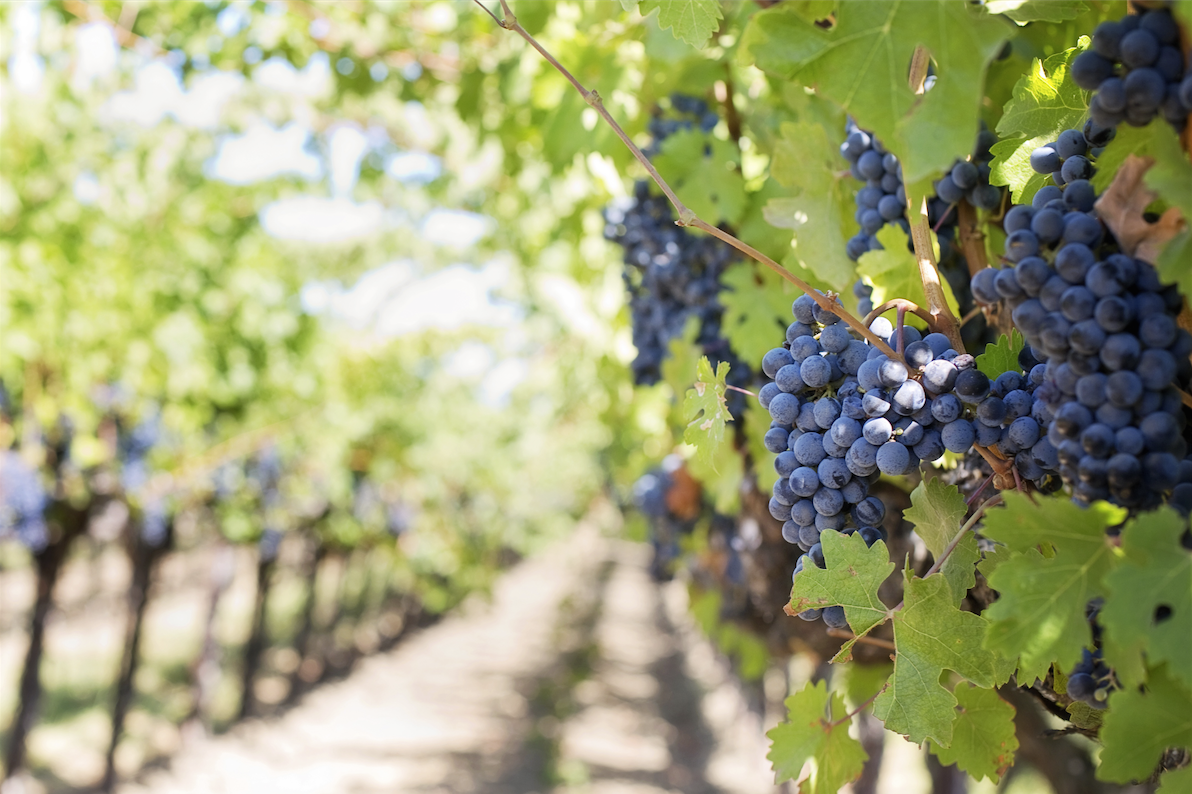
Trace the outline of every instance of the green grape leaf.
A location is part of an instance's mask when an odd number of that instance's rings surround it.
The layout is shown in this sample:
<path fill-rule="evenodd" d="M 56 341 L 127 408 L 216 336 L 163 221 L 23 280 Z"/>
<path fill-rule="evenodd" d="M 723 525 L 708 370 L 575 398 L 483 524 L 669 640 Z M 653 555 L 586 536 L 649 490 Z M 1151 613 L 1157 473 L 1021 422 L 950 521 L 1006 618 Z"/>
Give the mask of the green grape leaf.
<path fill-rule="evenodd" d="M 908 248 L 908 235 L 894 224 L 887 224 L 876 234 L 885 249 L 865 252 L 859 259 L 855 274 L 873 287 L 872 301 L 876 307 L 893 298 L 903 298 L 921 306 L 928 306 L 915 256 Z M 947 280 L 941 278 L 941 284 L 946 300 L 954 315 L 959 316 L 959 306 Z"/>
<path fill-rule="evenodd" d="M 1104 531 L 1121 520 L 1125 512 L 1100 501 L 1085 509 L 1063 499 L 1040 499 L 1036 505 L 1024 494 L 1004 492 L 1005 507 L 990 510 L 985 516 L 982 534 L 1007 546 L 1017 553 L 1000 564 L 988 577 L 990 586 L 999 592 L 999 599 L 984 612 L 991 622 L 986 646 L 1019 661 L 1019 680 L 1025 682 L 1044 678 L 1053 662 L 1068 670 L 1079 658 L 1081 649 L 1092 643 L 1091 630 L 1084 614 L 1088 600 L 1105 594 L 1104 578 L 1117 562 L 1113 547 Z M 1045 556 L 1034 548 L 1044 543 L 1055 549 L 1053 556 Z"/>
<path fill-rule="evenodd" d="M 724 441 L 726 422 L 732 421 L 726 402 L 726 378 L 730 368 L 727 362 L 720 362 L 714 374 L 707 356 L 701 358 L 697 366 L 697 379 L 692 388 L 687 391 L 684 403 L 684 413 L 688 421 L 683 440 L 696 448 L 696 459 L 707 465 L 712 465 L 716 452 Z"/>
<path fill-rule="evenodd" d="M 1185 220 L 1192 223 L 1192 166 L 1182 149 L 1178 138 L 1170 126 L 1162 119 L 1157 119 L 1159 125 L 1153 124 L 1147 128 L 1161 126 L 1146 154 L 1154 158 L 1156 163 L 1145 173 L 1144 182 L 1166 203 L 1180 209 Z M 1185 296 L 1192 296 L 1192 267 L 1187 266 L 1192 259 L 1192 230 L 1186 229 L 1166 244 L 1155 264 L 1164 283 L 1175 283 Z"/>
<path fill-rule="evenodd" d="M 658 9 L 658 22 L 661 28 L 670 30 L 676 38 L 696 48 L 703 47 L 718 28 L 723 17 L 719 0 L 640 0 L 639 9 L 644 16 L 650 14 L 653 10 Z"/>
<path fill-rule="evenodd" d="M 781 346 L 785 339 L 785 329 L 793 319 L 791 306 L 794 300 L 801 293 L 785 280 L 771 270 L 748 261 L 741 261 L 730 266 L 720 279 L 724 287 L 719 296 L 724 312 L 722 319 L 722 331 L 736 353 L 745 361 L 758 365 L 769 350 Z"/>
<path fill-rule="evenodd" d="M 1073 701 L 1066 709 L 1070 716 L 1069 720 L 1072 724 L 1085 730 L 1098 731 L 1103 722 L 1104 711 L 1095 708 L 1081 701 Z"/>
<path fill-rule="evenodd" d="M 1121 534 L 1124 555 L 1120 566 L 1106 577 L 1105 584 L 1109 591 L 1099 617 L 1105 632 L 1105 652 L 1107 661 L 1117 669 L 1125 685 L 1141 684 L 1143 653 L 1148 664 L 1167 663 L 1169 674 L 1188 688 L 1192 688 L 1192 555 L 1179 542 L 1187 523 L 1171 508 L 1158 511 L 1141 515 L 1130 522 Z"/>
<path fill-rule="evenodd" d="M 814 22 L 825 19 L 831 16 L 835 10 L 836 6 L 836 0 L 806 0 L 793 4 L 792 11 L 802 18 L 810 22 Z"/>
<path fill-rule="evenodd" d="M 991 14 L 1002 14 L 1021 26 L 1031 22 L 1060 22 L 1072 19 L 1087 11 L 1088 7 L 1079 0 L 990 0 L 984 5 Z"/>
<path fill-rule="evenodd" d="M 775 144 L 771 174 L 779 184 L 796 192 L 793 197 L 772 199 L 766 206 L 766 218 L 773 226 L 794 230 L 794 254 L 800 264 L 837 291 L 843 290 L 854 281 L 854 265 L 845 252 L 845 245 L 854 228 L 851 205 L 854 183 L 847 170 L 847 164 L 840 155 L 838 142 L 829 138 L 829 130 L 814 121 L 782 125 L 782 136 Z"/>
<path fill-rule="evenodd" d="M 1141 157 L 1155 158 L 1163 153 L 1165 162 L 1163 167 L 1151 170 L 1145 179 L 1146 183 L 1158 192 L 1169 193 L 1176 196 L 1187 193 L 1187 187 L 1177 183 L 1184 176 L 1179 166 L 1183 159 L 1178 137 L 1169 123 L 1160 117 L 1144 127 L 1136 127 L 1126 124 L 1120 125 L 1114 139 L 1107 144 L 1096 161 L 1096 172 L 1091 180 L 1099 195 L 1109 188 L 1122 165 L 1131 154 Z M 1159 189 L 1152 181 L 1162 185 L 1164 189 Z M 1174 147 L 1175 157 L 1169 157 Z"/>
<path fill-rule="evenodd" d="M 968 507 L 957 486 L 945 484 L 941 479 L 923 480 L 910 494 L 912 507 L 904 512 L 904 518 L 915 526 L 915 530 L 934 557 L 938 559 L 962 526 Z M 975 582 L 975 567 L 980 555 L 975 535 L 968 531 L 939 570 L 951 588 L 953 604 L 958 605 Z"/>
<path fill-rule="evenodd" d="M 1164 283 L 1175 283 L 1183 295 L 1187 298 L 1192 295 L 1192 268 L 1187 267 L 1192 258 L 1192 230 L 1186 229 L 1167 243 L 1156 264 L 1159 275 Z"/>
<path fill-rule="evenodd" d="M 864 703 L 868 703 L 884 687 L 892 672 L 893 662 L 888 660 L 883 662 L 869 663 L 852 663 L 835 668 L 832 677 L 832 684 L 835 690 L 843 691 L 846 701 L 850 708 L 856 708 Z"/>
<path fill-rule="evenodd" d="M 1150 670 L 1145 692 L 1138 687 L 1125 687 L 1110 694 L 1105 718 L 1099 737 L 1103 745 L 1096 776 L 1100 779 L 1123 783 L 1147 778 L 1154 773 L 1165 750 L 1172 747 L 1192 748 L 1192 693 L 1170 678 L 1164 666 Z"/>
<path fill-rule="evenodd" d="M 864 129 L 871 130 L 902 163 L 904 177 L 912 196 L 928 192 L 922 182 L 936 177 L 957 159 L 969 156 L 974 143 L 986 69 L 1009 33 L 1001 21 L 961 3 L 948 1 L 896 2 L 858 0 L 838 5 L 835 24 L 829 31 L 821 28 L 782 4 L 754 15 L 741 39 L 741 58 L 783 79 L 794 80 L 840 105 Z M 919 42 L 929 50 L 939 76 L 931 91 L 916 97 L 906 78 L 913 53 Z"/>
<path fill-rule="evenodd" d="M 1159 778 L 1159 787 L 1155 794 L 1186 794 L 1192 791 L 1192 766 L 1187 766 L 1180 769 L 1167 771 Z"/>
<path fill-rule="evenodd" d="M 999 338 L 996 344 L 986 344 L 985 352 L 975 357 L 977 368 L 992 380 L 1007 371 L 1019 372 L 1018 356 L 1025 345 L 1025 341 L 1018 329 L 1012 329 L 1012 334 L 1010 338 L 1003 334 Z"/>
<path fill-rule="evenodd" d="M 1034 149 L 1055 139 L 1065 129 L 1081 127 L 1087 114 L 1088 93 L 1077 86 L 1070 76 L 1070 62 L 1088 46 L 1089 38 L 1083 37 L 1079 46 L 1052 55 L 1044 61 L 1034 60 L 1030 72 L 1022 77 L 1014 87 L 1012 99 L 1006 104 L 996 130 L 1001 140 L 991 148 L 992 154 L 990 184 L 1010 186 L 1015 204 L 1029 203 L 1039 188 L 1050 183 L 1050 176 L 1036 174 L 1030 165 L 1029 158 Z"/>
<path fill-rule="evenodd" d="M 955 686 L 953 693 L 958 702 L 951 746 L 944 748 L 929 742 L 931 752 L 945 765 L 955 765 L 976 779 L 988 778 L 996 783 L 1014 761 L 1014 754 L 1018 747 L 1014 723 L 1015 708 L 1000 698 L 996 690 L 976 687 L 962 681 Z"/>
<path fill-rule="evenodd" d="M 979 686 L 988 687 L 996 685 L 1009 676 L 1003 661 L 981 645 L 987 630 L 987 621 L 981 616 L 959 610 L 953 603 L 947 582 L 940 575 L 918 580 L 907 570 L 904 608 L 893 616 L 894 640 L 897 648 L 890 685 L 874 702 L 874 715 L 885 722 L 885 727 L 908 737 L 911 742 L 918 744 L 929 738 L 944 748 L 952 744 L 957 698 L 938 682 L 944 670 L 952 670 Z"/>
<path fill-rule="evenodd" d="M 713 224 L 724 222 L 735 224 L 742 218 L 747 205 L 744 181 L 737 166 L 738 154 L 734 143 L 720 140 L 696 130 L 682 130 L 666 138 L 661 145 L 661 153 L 653 160 L 657 169 L 683 202 L 700 218 Z"/>
<path fill-rule="evenodd" d="M 878 588 L 894 569 L 886 545 L 881 540 L 867 548 L 864 540 L 858 532 L 846 535 L 833 531 L 825 531 L 820 535 L 827 569 L 821 569 L 807 562 L 802 571 L 794 577 L 788 614 L 796 615 L 809 609 L 830 606 L 843 606 L 848 623 L 856 635 L 861 636 L 888 618 L 889 611 L 878 596 Z"/>
<path fill-rule="evenodd" d="M 828 692 L 826 681 L 807 683 L 801 691 L 787 698 L 788 721 L 781 723 L 766 734 L 771 741 L 771 748 L 767 756 L 775 773 L 775 784 L 799 778 L 805 766 L 809 766 L 808 775 L 799 782 L 798 794 L 835 794 L 847 783 L 859 777 L 867 755 L 859 741 L 849 736 L 849 721 L 839 722 L 848 714 L 841 694 Z"/>

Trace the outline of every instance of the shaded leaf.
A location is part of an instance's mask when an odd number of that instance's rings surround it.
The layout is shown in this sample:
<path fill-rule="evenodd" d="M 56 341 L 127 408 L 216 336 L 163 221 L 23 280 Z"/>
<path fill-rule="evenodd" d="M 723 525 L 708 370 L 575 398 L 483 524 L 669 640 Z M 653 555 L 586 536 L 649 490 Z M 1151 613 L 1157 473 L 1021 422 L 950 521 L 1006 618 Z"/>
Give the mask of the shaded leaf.
<path fill-rule="evenodd" d="M 855 274 L 873 287 L 872 299 L 875 307 L 893 298 L 903 298 L 923 307 L 928 305 L 915 256 L 908 248 L 908 236 L 901 228 L 893 224 L 886 224 L 876 235 L 883 246 L 883 250 L 868 251 L 859 258 Z M 941 285 L 947 303 L 955 316 L 960 316 L 958 305 L 947 279 L 941 279 Z"/>
<path fill-rule="evenodd" d="M 724 287 L 719 296 L 724 312 L 722 319 L 722 332 L 729 341 L 733 349 L 743 360 L 759 365 L 764 355 L 785 340 L 785 329 L 793 320 L 791 304 L 801 293 L 788 282 L 769 269 L 743 260 L 730 266 L 720 279 Z"/>
<path fill-rule="evenodd" d="M 1001 699 L 996 690 L 976 687 L 962 681 L 955 686 L 953 693 L 958 702 L 951 745 L 947 749 L 930 742 L 930 749 L 944 765 L 955 765 L 976 779 L 988 778 L 995 783 L 1014 762 L 1014 754 L 1018 746 L 1013 719 L 1016 713 L 1013 706 Z"/>
<path fill-rule="evenodd" d="M 1142 215 L 1157 196 L 1143 184 L 1143 177 L 1154 161 L 1131 154 L 1118 170 L 1110 187 L 1096 202 L 1097 213 L 1114 235 L 1123 252 L 1151 263 L 1157 262 L 1164 245 L 1182 231 L 1185 225 L 1181 210 L 1177 207 L 1169 207 L 1155 223 L 1148 222 Z"/>
<path fill-rule="evenodd" d="M 908 188 L 937 176 L 955 160 L 969 156 L 975 139 L 985 71 L 1008 33 L 1000 21 L 960 3 L 947 1 L 903 3 L 858 0 L 840 5 L 831 31 L 820 28 L 783 4 L 755 15 L 742 37 L 741 56 L 764 70 L 811 88 L 840 105 L 865 129 L 873 131 L 901 161 Z M 907 77 L 911 56 L 919 42 L 929 49 L 939 77 L 931 91 L 918 97 L 911 90 Z"/>
<path fill-rule="evenodd" d="M 1120 566 L 1105 578 L 1109 593 L 1098 617 L 1105 632 L 1107 661 L 1118 670 L 1125 685 L 1141 683 L 1144 653 L 1148 664 L 1167 663 L 1170 675 L 1186 687 L 1192 688 L 1192 555 L 1179 542 L 1187 523 L 1173 510 L 1166 508 L 1160 511 L 1141 515 L 1129 523 L 1122 533 L 1123 558 Z"/>
<path fill-rule="evenodd" d="M 1087 6 L 1079 0 L 990 0 L 984 5 L 991 14 L 1002 14 L 1021 26 L 1034 21 L 1053 22 L 1060 22 L 1072 19 L 1087 11 Z"/>
<path fill-rule="evenodd" d="M 910 494 L 912 507 L 904 512 L 904 518 L 915 526 L 916 532 L 937 560 L 963 525 L 968 508 L 957 487 L 936 478 L 922 481 Z M 940 570 L 951 590 L 954 604 L 958 605 L 975 582 L 975 566 L 980 557 L 975 535 L 970 532 L 957 545 Z"/>
<path fill-rule="evenodd" d="M 830 530 L 822 532 L 821 538 L 827 569 L 821 569 L 810 564 L 794 577 L 790 603 L 786 610 L 788 614 L 795 615 L 808 609 L 839 605 L 844 607 L 846 617 L 853 632 L 859 636 L 865 634 L 888 617 L 888 609 L 878 597 L 878 588 L 894 569 L 885 545 L 881 540 L 866 548 L 864 539 L 857 533 L 846 535 Z"/>
<path fill-rule="evenodd" d="M 1155 771 L 1165 750 L 1171 747 L 1192 748 L 1192 694 L 1169 676 L 1166 668 L 1151 669 L 1145 690 L 1135 687 L 1120 688 L 1110 695 L 1106 715 L 1099 737 L 1103 745 L 1097 778 L 1123 783 L 1147 778 Z"/>
<path fill-rule="evenodd" d="M 788 721 L 780 724 L 767 733 L 772 745 L 767 757 L 775 770 L 775 784 L 799 778 L 805 766 L 809 767 L 806 778 L 801 780 L 797 789 L 800 794 L 835 794 L 847 783 L 859 777 L 867 755 L 859 742 L 848 735 L 849 720 L 833 726 L 847 714 L 843 699 L 839 694 L 830 694 L 824 681 L 807 683 L 801 691 L 787 698 Z"/>
<path fill-rule="evenodd" d="M 1079 659 L 1082 648 L 1091 644 L 1091 630 L 1084 613 L 1088 600 L 1105 594 L 1104 577 L 1115 566 L 1114 550 L 1104 531 L 1121 520 L 1124 512 L 1101 501 L 1085 509 L 1063 499 L 1041 499 L 1034 505 L 1024 494 L 1004 492 L 1005 506 L 987 512 L 981 534 L 1008 546 L 1016 553 L 996 567 L 988 577 L 990 586 L 999 592 L 999 599 L 984 612 L 991 622 L 986 646 L 1019 661 L 1019 680 L 1025 682 L 1044 677 L 1053 662 L 1067 670 Z M 1042 544 L 1054 549 L 1054 554 L 1048 558 L 1035 549 Z"/>
<path fill-rule="evenodd" d="M 944 670 L 952 670 L 981 687 L 994 686 L 1009 675 L 1004 663 L 993 653 L 981 646 L 988 624 L 983 617 L 959 610 L 952 602 L 949 588 L 942 576 L 917 579 L 908 571 L 905 593 L 905 606 L 893 619 L 896 654 L 890 685 L 874 702 L 874 715 L 885 722 L 886 728 L 905 735 L 915 744 L 930 738 L 942 747 L 952 743 L 957 698 L 938 682 Z"/>

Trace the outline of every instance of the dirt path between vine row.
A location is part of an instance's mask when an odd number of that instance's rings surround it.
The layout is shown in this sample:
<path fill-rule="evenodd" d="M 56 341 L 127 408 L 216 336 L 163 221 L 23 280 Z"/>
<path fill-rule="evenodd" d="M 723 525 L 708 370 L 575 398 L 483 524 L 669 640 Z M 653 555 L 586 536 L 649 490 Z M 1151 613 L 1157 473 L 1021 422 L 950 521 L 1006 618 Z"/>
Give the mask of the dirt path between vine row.
<path fill-rule="evenodd" d="M 491 603 L 471 602 L 438 624 L 409 637 L 391 651 L 364 660 L 349 678 L 322 687 L 280 718 L 243 723 L 228 734 L 182 750 L 165 770 L 149 771 L 121 792 L 187 793 L 352 794 L 415 792 L 430 794 L 525 794 L 532 792 L 755 794 L 774 791 L 761 725 L 706 644 L 687 623 L 682 585 L 657 586 L 647 574 L 648 552 L 642 547 L 601 537 L 594 528 L 582 528 L 569 540 L 516 566 L 497 583 Z"/>

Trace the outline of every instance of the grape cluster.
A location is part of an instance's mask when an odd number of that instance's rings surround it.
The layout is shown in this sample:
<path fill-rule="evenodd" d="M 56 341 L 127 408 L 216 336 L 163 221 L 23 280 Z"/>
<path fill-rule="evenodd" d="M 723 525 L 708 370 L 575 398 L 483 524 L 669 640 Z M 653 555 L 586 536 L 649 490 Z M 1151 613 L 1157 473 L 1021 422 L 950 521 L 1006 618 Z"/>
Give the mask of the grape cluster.
<path fill-rule="evenodd" d="M 1054 143 L 1032 153 L 1031 162 L 1040 173 L 1060 171 L 1066 184 L 1041 188 L 1030 205 L 1015 206 L 1005 215 L 1005 258 L 1012 266 L 981 271 L 973 278 L 972 291 L 977 300 L 989 304 L 1005 300 L 1035 359 L 1047 362 L 1039 395 L 1048 436 L 1057 453 L 1061 473 L 1080 503 L 1104 498 L 1129 508 L 1149 509 L 1159 504 L 1184 478 L 1180 463 L 1189 450 L 1183 436 L 1186 423 L 1176 385 L 1192 377 L 1192 336 L 1175 324 L 1183 300 L 1174 286 L 1163 286 L 1153 266 L 1121 253 L 1093 209 L 1096 197 L 1087 179 L 1093 173 L 1086 138 L 1079 130 L 1068 130 Z"/>
<path fill-rule="evenodd" d="M 722 307 L 717 298 L 722 287 L 719 276 L 738 258 L 732 247 L 708 235 L 694 235 L 675 225 L 672 208 L 664 196 L 651 196 L 647 181 L 638 181 L 632 197 L 614 202 L 605 209 L 605 238 L 624 247 L 624 281 L 628 292 L 633 338 L 637 353 L 631 368 L 636 385 L 651 385 L 661 380 L 661 367 L 671 340 L 681 336 L 690 317 L 700 323 L 696 342 L 714 366 L 724 360 L 730 364 L 729 384 L 745 389 L 752 377 L 749 367 L 737 358 L 721 332 Z M 704 101 L 678 95 L 671 98 L 672 106 L 703 118 L 700 129 L 708 129 L 708 113 Z M 653 151 L 664 136 L 694 123 L 683 118 L 675 128 L 650 126 L 655 135 Z M 729 396 L 729 410 L 735 415 L 744 409 L 743 396 L 735 392 Z"/>
<path fill-rule="evenodd" d="M 869 330 L 904 352 L 904 360 L 892 359 L 854 335 L 837 317 L 804 294 L 792 306 L 795 322 L 788 327 L 785 344 L 766 353 L 761 368 L 770 381 L 760 389 L 759 400 L 773 418 L 763 444 L 776 455 L 774 463 L 778 476 L 768 510 L 783 526 L 783 538 L 806 552 L 795 569 L 795 575 L 808 563 L 824 568 L 821 531 L 859 532 L 870 546 L 885 534 L 879 527 L 885 515 L 884 504 L 868 488 L 882 474 L 905 475 L 923 461 L 936 461 L 948 450 L 964 454 L 975 444 L 992 447 L 1019 462 L 1020 474 L 1046 490 L 1054 490 L 1055 450 L 1046 437 L 1033 394 L 1043 372 L 1036 365 L 1030 377 L 1008 371 L 992 381 L 978 369 L 971 355 L 957 353 L 943 334 L 922 335 L 908 326 L 897 332 L 886 318 L 875 319 Z M 830 626 L 842 625 L 843 613 L 830 608 L 821 612 Z M 809 621 L 822 616 L 818 609 L 802 614 Z"/>
<path fill-rule="evenodd" d="M 1138 14 L 1103 23 L 1094 30 L 1091 49 L 1080 54 L 1072 63 L 1072 78 L 1082 88 L 1096 92 L 1090 102 L 1089 112 L 1092 119 L 1103 127 L 1115 127 L 1123 121 L 1133 126 L 1143 127 L 1159 114 L 1178 131 L 1182 131 L 1192 107 L 1192 74 L 1188 73 L 1180 46 L 1178 25 L 1167 8 L 1154 8 L 1137 5 Z"/>
<path fill-rule="evenodd" d="M 668 117 L 656 112 L 647 126 L 652 139 L 651 145 L 642 151 L 651 157 L 658 152 L 662 141 L 671 135 L 681 131 L 690 131 L 698 128 L 703 133 L 711 132 L 719 122 L 719 116 L 715 111 L 710 109 L 705 100 L 674 92 L 670 97 L 671 112 Z"/>
<path fill-rule="evenodd" d="M 169 517 L 165 500 L 158 498 L 150 501 L 143 507 L 141 522 L 141 538 L 150 548 L 159 548 L 164 545 L 168 538 L 170 526 Z"/>
<path fill-rule="evenodd" d="M 681 459 L 671 454 L 665 459 L 660 467 L 650 470 L 635 482 L 633 490 L 634 503 L 647 519 L 648 537 L 653 550 L 653 556 L 650 569 L 655 579 L 662 580 L 669 578 L 672 564 L 680 555 L 679 540 L 680 536 L 691 532 L 695 524 L 695 518 L 684 518 L 674 513 L 668 500 L 668 495 L 674 485 L 674 475 L 682 465 Z"/>
<path fill-rule="evenodd" d="M 0 457 L 0 539 L 12 534 L 34 554 L 38 554 L 48 546 L 49 534 L 45 519 L 45 512 L 49 502 L 47 494 L 35 470 L 27 465 L 16 451 L 9 450 Z"/>
<path fill-rule="evenodd" d="M 855 218 L 862 229 L 847 243 L 846 254 L 855 261 L 868 251 L 882 249 L 876 235 L 884 225 L 896 224 L 909 235 L 909 223 L 906 218 L 906 196 L 901 165 L 897 157 L 885 150 L 875 136 L 859 128 L 850 119 L 845 140 L 840 147 L 841 153 L 849 163 L 852 176 L 865 184 L 855 195 L 856 209 Z M 991 149 L 997 136 L 982 126 L 972 159 L 957 161 L 942 178 L 935 183 L 936 196 L 928 201 L 928 221 L 936 228 L 941 247 L 941 265 L 946 265 L 959 258 L 954 243 L 956 216 L 951 210 L 962 198 L 978 209 L 993 210 L 1001 204 L 1002 190 L 989 184 Z"/>

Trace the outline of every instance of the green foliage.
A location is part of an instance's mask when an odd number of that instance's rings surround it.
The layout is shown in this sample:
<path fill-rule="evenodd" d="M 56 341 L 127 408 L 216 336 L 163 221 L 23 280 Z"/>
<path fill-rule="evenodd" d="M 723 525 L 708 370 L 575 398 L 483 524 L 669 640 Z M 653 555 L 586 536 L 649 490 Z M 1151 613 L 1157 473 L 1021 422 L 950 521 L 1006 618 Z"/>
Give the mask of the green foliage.
<path fill-rule="evenodd" d="M 728 362 L 720 362 L 714 373 L 706 356 L 698 362 L 695 384 L 686 393 L 683 409 L 688 421 L 683 439 L 696 448 L 696 460 L 706 465 L 713 465 L 714 458 L 724 440 L 726 422 L 733 420 L 728 411 L 725 397 L 726 391 L 726 379 L 729 369 Z"/>
<path fill-rule="evenodd" d="M 720 140 L 695 130 L 684 130 L 671 135 L 662 143 L 661 152 L 654 161 L 656 167 L 686 206 L 702 219 L 714 225 L 721 223 L 737 224 L 747 207 L 744 183 L 739 167 L 739 152 L 731 142 Z"/>
<path fill-rule="evenodd" d="M 815 88 L 818 93 L 840 105 L 861 127 L 873 131 L 886 147 L 900 158 L 910 194 L 923 196 L 929 187 L 926 183 L 973 150 L 986 66 L 1003 44 L 1008 31 L 999 21 L 953 1 L 894 3 L 861 0 L 840 5 L 832 30 L 823 30 L 782 4 L 754 16 L 740 46 L 744 57 L 770 73 Z M 936 64 L 939 77 L 931 91 L 917 99 L 906 80 L 912 54 L 920 42 L 927 48 Z"/>
<path fill-rule="evenodd" d="M 1186 520 L 1169 508 L 1137 517 L 1122 531 L 1121 565 L 1105 577 L 1105 585 L 1109 592 L 1099 616 L 1106 637 L 1105 652 L 1107 659 L 1126 686 L 1140 684 L 1145 671 L 1143 657 L 1152 665 L 1166 663 L 1169 675 L 1186 688 L 1192 689 L 1192 554 L 1181 546 L 1180 537 L 1186 527 Z"/>
<path fill-rule="evenodd" d="M 913 524 L 916 532 L 936 559 L 940 558 L 963 524 L 968 507 L 963 496 L 956 486 L 946 484 L 937 478 L 923 481 L 910 494 L 912 507 L 904 512 L 904 519 Z M 975 566 L 980 557 L 975 536 L 968 531 L 945 561 L 940 571 L 948 583 L 954 605 L 958 606 L 975 582 Z"/>
<path fill-rule="evenodd" d="M 893 620 L 896 654 L 890 684 L 874 702 L 874 715 L 884 721 L 887 729 L 903 734 L 912 742 L 918 744 L 929 738 L 943 748 L 951 745 L 958 701 L 939 681 L 945 670 L 954 671 L 978 686 L 988 688 L 1004 682 L 1010 673 L 998 655 L 981 647 L 989 623 L 983 617 L 959 610 L 952 602 L 952 594 L 945 579 L 939 575 L 920 580 L 907 571 L 904 608 L 895 614 Z"/>
<path fill-rule="evenodd" d="M 854 279 L 854 266 L 845 253 L 845 244 L 855 229 L 851 206 L 854 183 L 838 150 L 838 141 L 829 138 L 829 130 L 822 124 L 805 121 L 782 126 L 782 137 L 776 142 L 771 173 L 776 181 L 795 192 L 793 197 L 771 199 L 766 208 L 766 218 L 773 225 L 794 230 L 795 240 L 794 256 L 801 265 L 837 291 L 844 290 Z"/>
<path fill-rule="evenodd" d="M 1159 778 L 1159 787 L 1155 794 L 1185 794 L 1192 789 L 1192 766 L 1187 766 L 1180 769 L 1167 771 Z"/>
<path fill-rule="evenodd" d="M 1129 687 L 1115 691 L 1109 696 L 1109 706 L 1100 735 L 1103 745 L 1097 775 L 1099 779 L 1124 783 L 1149 777 L 1156 768 L 1164 751 L 1172 747 L 1192 748 L 1192 695 L 1187 688 L 1172 680 L 1164 667 L 1150 669 L 1146 688 Z"/>
<path fill-rule="evenodd" d="M 1087 6 L 1079 0 L 991 0 L 984 5 L 991 14 L 1003 14 L 1021 26 L 1034 21 L 1059 22 L 1076 18 L 1087 10 Z"/>
<path fill-rule="evenodd" d="M 807 683 L 801 691 L 787 698 L 785 702 L 789 719 L 767 733 L 772 748 L 767 756 L 775 770 L 775 784 L 799 778 L 805 766 L 810 765 L 808 776 L 800 781 L 798 794 L 835 794 L 843 785 L 859 776 L 867 756 L 859 741 L 849 736 L 849 720 L 845 719 L 847 713 L 841 695 L 829 693 L 825 681 Z"/>
<path fill-rule="evenodd" d="M 982 534 L 1009 547 L 1015 553 L 989 575 L 990 586 L 999 592 L 999 598 L 985 613 L 991 623 L 986 645 L 1010 658 L 1018 657 L 1019 680 L 1028 681 L 1044 677 L 1053 662 L 1068 670 L 1079 658 L 1081 649 L 1091 644 L 1091 630 L 1085 616 L 1085 606 L 1092 598 L 1105 595 L 1105 577 L 1116 565 L 1116 556 L 1105 530 L 1123 519 L 1123 511 L 1100 502 L 1083 509 L 1064 499 L 1042 499 L 1035 503 L 1023 494 L 1004 492 L 1005 506 L 987 512 Z M 1044 548 L 1049 554 L 1040 554 L 1038 547 Z"/>
<path fill-rule="evenodd" d="M 1041 145 L 1053 141 L 1066 129 L 1080 127 L 1087 115 L 1088 93 L 1079 88 L 1070 77 L 1070 63 L 1089 45 L 1086 37 L 1079 46 L 1052 55 L 1044 61 L 1034 59 L 1030 72 L 1020 79 L 1013 89 L 1013 97 L 1006 105 L 996 130 L 1001 140 L 992 147 L 990 184 L 1010 186 L 1014 203 L 1029 203 L 1036 192 L 1050 180 L 1049 176 L 1036 174 L 1030 166 L 1030 154 Z"/>
<path fill-rule="evenodd" d="M 658 23 L 664 29 L 671 30 L 674 36 L 693 47 L 702 47 L 719 27 L 719 23 L 723 16 L 719 0 L 641 0 L 639 10 L 645 16 L 658 9 Z"/>
<path fill-rule="evenodd" d="M 874 288 L 872 297 L 875 307 L 893 298 L 903 298 L 921 306 L 927 306 L 926 295 L 920 278 L 917 260 L 908 247 L 909 237 L 897 225 L 887 224 L 876 235 L 884 248 L 864 253 L 857 264 L 857 276 L 863 279 Z M 958 314 L 959 306 L 947 280 L 942 280 L 941 285 L 947 303 L 954 314 Z M 908 314 L 908 319 L 914 319 Z"/>
<path fill-rule="evenodd" d="M 720 295 L 720 301 L 724 308 L 722 319 L 722 331 L 734 350 L 744 361 L 759 364 L 766 352 L 785 341 L 785 327 L 793 321 L 791 305 L 800 293 L 784 279 L 769 269 L 751 262 L 738 262 L 730 267 L 720 279 L 725 288 Z"/>
<path fill-rule="evenodd" d="M 951 746 L 944 748 L 929 741 L 930 749 L 944 765 L 956 765 L 977 780 L 987 778 L 996 783 L 1014 761 L 1014 754 L 1018 746 L 1013 719 L 1016 712 L 1013 706 L 1001 699 L 996 689 L 977 688 L 962 680 L 952 689 L 958 703 Z"/>
<path fill-rule="evenodd" d="M 991 380 L 1008 371 L 1017 372 L 1021 370 L 1018 361 L 1018 356 L 1025 345 L 1025 341 L 1022 335 L 1017 329 L 1013 329 L 1009 339 L 1004 333 L 999 338 L 996 344 L 987 344 L 984 353 L 978 355 L 975 360 L 978 369 L 988 376 Z"/>
<path fill-rule="evenodd" d="M 855 634 L 862 636 L 888 617 L 889 611 L 878 596 L 878 588 L 894 569 L 885 544 L 880 541 L 867 548 L 863 538 L 857 533 L 846 535 L 826 529 L 821 536 L 827 569 L 821 569 L 809 563 L 795 576 L 791 594 L 791 613 L 796 614 L 814 608 L 839 605 L 844 607 L 846 617 Z"/>

